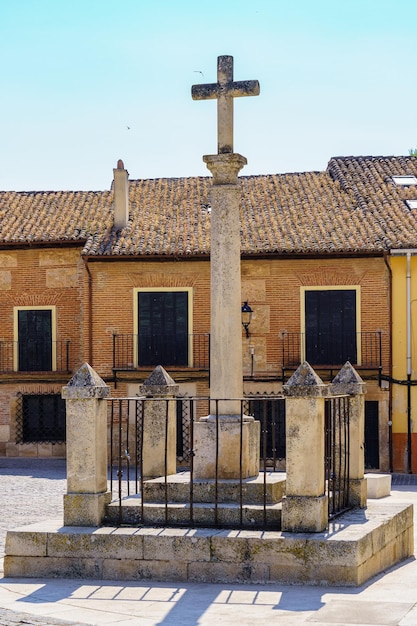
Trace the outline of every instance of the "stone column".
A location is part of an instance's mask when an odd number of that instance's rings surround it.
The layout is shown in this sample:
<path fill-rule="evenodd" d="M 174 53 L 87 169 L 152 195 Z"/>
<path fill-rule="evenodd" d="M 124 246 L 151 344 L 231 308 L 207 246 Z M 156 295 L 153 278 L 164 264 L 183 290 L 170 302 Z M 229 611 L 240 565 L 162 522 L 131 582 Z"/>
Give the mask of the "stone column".
<path fill-rule="evenodd" d="M 111 500 L 111 494 L 108 490 L 107 477 L 107 403 L 105 398 L 109 396 L 110 389 L 91 367 L 85 363 L 62 390 L 62 396 L 66 401 L 67 457 L 67 493 L 64 497 L 64 526 L 97 526 L 102 523 L 106 506 Z"/>
<path fill-rule="evenodd" d="M 175 399 L 179 391 L 179 387 L 175 382 L 161 366 L 157 366 L 151 374 L 139 388 L 139 393 L 149 399 L 153 397 L 154 401 L 144 401 L 143 424 L 142 458 L 143 478 L 146 479 L 159 477 L 176 473 L 176 403 Z"/>
<path fill-rule="evenodd" d="M 297 370 L 284 387 L 286 398 L 286 496 L 283 500 L 282 511 L 282 530 L 292 532 L 320 532 L 326 529 L 328 518 L 328 499 L 325 492 L 324 457 L 325 397 L 327 393 L 327 387 L 306 361 Z"/>
<path fill-rule="evenodd" d="M 210 260 L 211 282 L 211 324 L 210 347 L 210 396 L 217 399 L 234 398 L 241 398 L 243 393 L 242 336 L 241 311 L 241 275 L 240 252 L 241 245 L 239 208 L 241 192 L 238 182 L 238 172 L 247 162 L 245 158 L 238 154 L 205 155 L 203 158 L 214 179 L 210 193 L 211 211 L 211 255 Z M 240 402 L 220 403 L 219 410 L 220 415 L 240 415 Z"/>
<path fill-rule="evenodd" d="M 194 429 L 195 475 L 199 478 L 239 478 L 241 473 L 244 478 L 259 474 L 259 422 L 255 422 L 251 417 L 241 416 L 241 399 L 243 395 L 242 335 L 241 312 L 240 223 L 239 209 L 241 192 L 238 182 L 238 172 L 248 162 L 242 155 L 231 153 L 204 156 L 203 158 L 214 179 L 210 194 L 211 210 L 211 321 L 210 352 L 210 415 L 196 423 Z M 218 451 L 218 461 L 216 474 L 216 455 Z M 243 447 L 240 455 L 241 441 Z"/>
<path fill-rule="evenodd" d="M 351 364 L 348 361 L 341 369 L 332 382 L 329 390 L 332 395 L 348 395 L 349 411 L 349 424 L 350 444 L 349 448 L 350 452 L 349 459 L 349 505 L 364 508 L 366 507 L 367 493 L 366 479 L 364 477 L 364 423 L 365 401 L 366 385 Z"/>

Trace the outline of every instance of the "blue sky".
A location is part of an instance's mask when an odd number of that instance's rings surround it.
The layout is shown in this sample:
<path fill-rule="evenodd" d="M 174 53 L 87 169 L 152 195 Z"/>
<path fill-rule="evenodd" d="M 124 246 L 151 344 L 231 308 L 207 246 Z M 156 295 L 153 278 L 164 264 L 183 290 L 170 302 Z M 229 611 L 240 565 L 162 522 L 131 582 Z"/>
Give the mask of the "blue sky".
<path fill-rule="evenodd" d="M 108 189 L 117 160 L 122 157 L 132 179 L 145 178 L 209 175 L 201 156 L 216 153 L 216 101 L 192 101 L 191 84 L 216 81 L 217 56 L 225 54 L 234 56 L 234 80 L 259 79 L 261 96 L 235 99 L 234 149 L 249 160 L 241 175 L 323 170 L 331 156 L 408 154 L 409 147 L 417 147 L 417 43 L 417 0 L 223 0 L 122 0 L 0 0 L 1 97 L 0 182 L 1 190 Z"/>

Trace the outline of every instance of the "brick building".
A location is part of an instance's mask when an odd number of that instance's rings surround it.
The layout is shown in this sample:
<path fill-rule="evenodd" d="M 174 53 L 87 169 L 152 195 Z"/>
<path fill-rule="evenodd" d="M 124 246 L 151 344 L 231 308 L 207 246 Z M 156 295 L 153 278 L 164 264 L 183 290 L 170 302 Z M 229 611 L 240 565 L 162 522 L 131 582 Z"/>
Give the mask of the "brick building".
<path fill-rule="evenodd" d="M 87 361 L 112 388 L 112 395 L 136 395 L 138 386 L 158 363 L 164 366 L 180 386 L 181 394 L 207 394 L 209 382 L 210 276 L 209 266 L 210 234 L 209 177 L 128 181 L 122 162 L 118 162 L 111 191 L 98 192 L 0 193 L 1 228 L 0 233 L 0 455 L 65 455 L 65 413 L 59 395 L 62 386 L 83 362 Z M 350 360 L 367 383 L 366 450 L 367 466 L 384 470 L 403 470 L 404 442 L 390 426 L 394 393 L 391 326 L 401 315 L 390 308 L 394 283 L 389 251 L 410 249 L 417 233 L 414 217 L 401 195 L 412 193 L 388 180 L 382 192 L 375 183 L 375 169 L 382 164 L 395 175 L 417 175 L 416 158 L 331 159 L 326 172 L 241 177 L 242 303 L 246 300 L 254 311 L 248 335 L 242 330 L 246 393 L 278 391 L 300 362 L 307 359 L 325 380 L 330 380 L 346 360 Z M 403 427 L 403 416 L 398 416 L 398 429 Z"/>

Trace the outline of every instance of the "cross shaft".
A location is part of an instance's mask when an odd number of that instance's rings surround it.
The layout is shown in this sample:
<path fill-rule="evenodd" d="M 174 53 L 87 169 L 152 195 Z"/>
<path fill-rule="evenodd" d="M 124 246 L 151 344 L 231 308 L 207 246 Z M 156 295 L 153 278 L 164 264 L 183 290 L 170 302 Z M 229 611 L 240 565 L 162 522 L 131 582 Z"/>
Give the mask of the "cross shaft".
<path fill-rule="evenodd" d="M 217 106 L 218 154 L 233 153 L 233 98 L 237 97 L 252 96 L 259 95 L 260 91 L 259 83 L 257 80 L 237 81 L 233 81 L 233 56 L 219 56 L 217 66 L 217 83 L 197 85 L 192 85 L 192 98 L 196 100 L 217 99 Z"/>

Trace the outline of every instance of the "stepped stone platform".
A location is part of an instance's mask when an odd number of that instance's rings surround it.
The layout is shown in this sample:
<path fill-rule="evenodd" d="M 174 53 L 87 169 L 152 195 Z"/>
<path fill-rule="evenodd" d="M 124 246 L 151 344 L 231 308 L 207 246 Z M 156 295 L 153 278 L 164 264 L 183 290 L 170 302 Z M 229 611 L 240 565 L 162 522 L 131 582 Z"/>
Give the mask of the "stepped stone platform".
<path fill-rule="evenodd" d="M 193 523 L 199 526 L 221 524 L 225 526 L 253 526 L 266 524 L 268 528 L 279 530 L 281 526 L 282 498 L 285 494 L 286 474 L 274 472 L 260 473 L 257 477 L 245 479 L 241 481 L 226 479 L 216 481 L 208 479 L 194 479 L 192 485 L 193 503 L 191 512 L 190 497 L 190 472 L 182 472 L 168 476 L 145 481 L 143 487 L 143 506 L 140 496 L 132 496 L 123 498 L 121 512 L 117 501 L 107 506 L 106 523 L 121 523 L 127 525 L 148 524 L 189 524 L 192 515 Z M 240 499 L 242 499 L 242 520 L 240 516 Z M 215 508 L 216 492 L 218 504 Z"/>
<path fill-rule="evenodd" d="M 413 555 L 413 507 L 387 497 L 382 500 L 370 500 L 367 508 L 350 511 L 336 519 L 325 532 L 309 534 L 250 530 L 217 530 L 205 528 L 109 527 L 62 527 L 60 520 L 25 527 L 7 532 L 4 572 L 6 577 L 45 577 L 204 582 L 299 583 L 357 586 L 387 568 Z"/>

